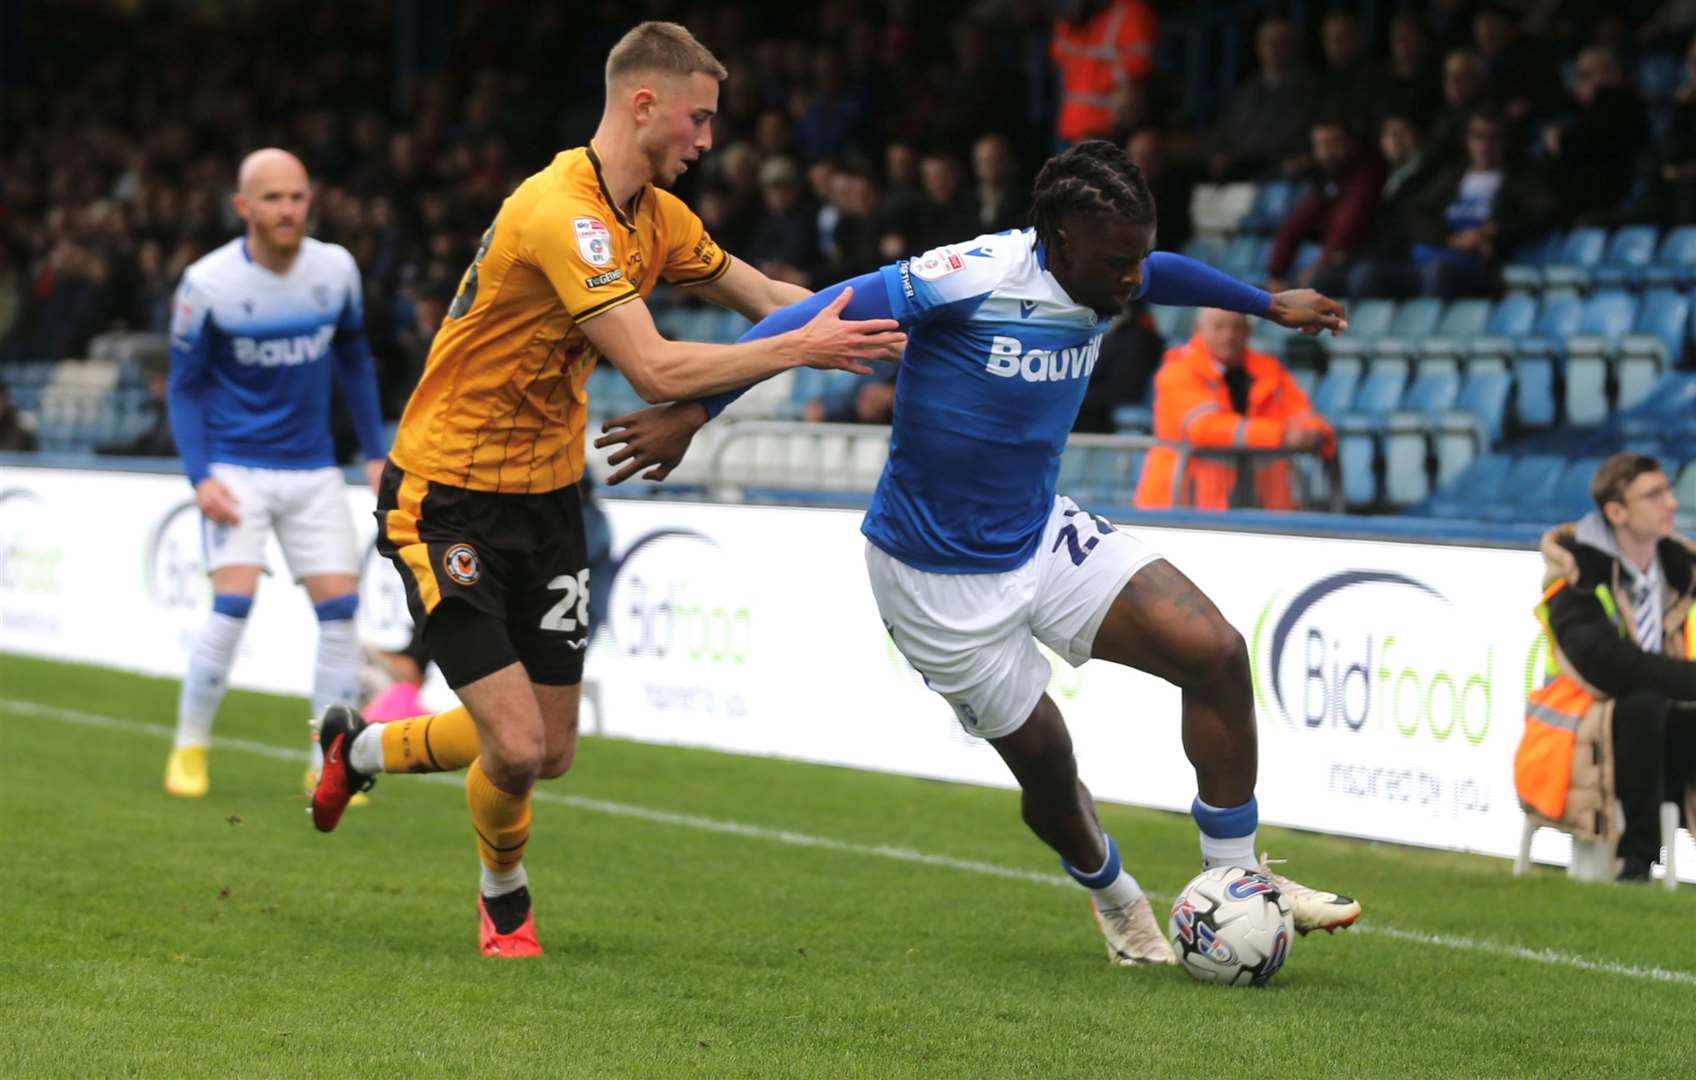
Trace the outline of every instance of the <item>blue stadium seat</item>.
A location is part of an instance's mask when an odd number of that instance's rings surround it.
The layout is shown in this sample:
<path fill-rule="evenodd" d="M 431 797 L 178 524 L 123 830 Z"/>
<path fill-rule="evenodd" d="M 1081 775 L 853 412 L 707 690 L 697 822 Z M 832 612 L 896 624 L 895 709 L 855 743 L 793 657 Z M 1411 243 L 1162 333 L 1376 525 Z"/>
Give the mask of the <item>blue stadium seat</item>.
<path fill-rule="evenodd" d="M 1374 353 L 1380 357 L 1389 356 L 1411 358 L 1420 351 L 1421 342 L 1433 333 L 1441 318 L 1443 306 L 1442 301 L 1430 298 L 1407 300 L 1399 305 L 1388 327 L 1375 344 Z"/>
<path fill-rule="evenodd" d="M 1513 461 L 1505 455 L 1489 454 L 1477 458 L 1463 471 L 1435 493 L 1421 508 L 1422 513 L 1436 517 L 1472 517 L 1477 515 L 1478 508 L 1495 502 L 1499 497 Z"/>
<path fill-rule="evenodd" d="M 1188 257 L 1212 266 L 1222 265 L 1225 248 L 1224 240 L 1212 237 L 1194 237 L 1185 243 L 1180 253 Z"/>
<path fill-rule="evenodd" d="M 1436 481 L 1439 486 L 1451 479 L 1475 459 L 1488 451 L 1499 442 L 1502 436 L 1511 387 L 1510 377 L 1504 370 L 1484 370 L 1468 374 L 1454 408 L 1444 411 L 1439 419 L 1433 439 L 1437 469 Z"/>
<path fill-rule="evenodd" d="M 1544 300 L 1531 334 L 1517 341 L 1512 362 L 1515 379 L 1515 414 L 1522 427 L 1548 427 L 1557 419 L 1557 402 L 1555 396 L 1555 364 L 1564 351 L 1564 340 L 1577 329 L 1583 309 L 1575 294 L 1563 293 L 1549 294 Z"/>
<path fill-rule="evenodd" d="M 1153 431 L 1153 416 L 1152 409 L 1146 406 L 1134 405 L 1121 405 L 1113 408 L 1111 416 L 1116 433 L 1125 434 L 1147 434 Z"/>
<path fill-rule="evenodd" d="M 1316 242 L 1306 241 L 1299 246 L 1291 266 L 1291 273 L 1298 275 L 1317 263 L 1323 251 L 1323 246 Z"/>
<path fill-rule="evenodd" d="M 1606 230 L 1593 227 L 1580 227 L 1572 230 L 1542 268 L 1540 278 L 1543 288 L 1577 288 L 1587 280 L 1590 270 L 1600 263 L 1607 241 Z"/>
<path fill-rule="evenodd" d="M 1375 423 L 1356 414 L 1343 419 L 1337 426 L 1337 450 L 1344 501 L 1349 508 L 1359 510 L 1373 507 L 1378 503 L 1377 454 L 1377 443 Z"/>
<path fill-rule="evenodd" d="M 1556 483 L 1548 514 L 1549 520 L 1574 520 L 1595 507 L 1590 492 L 1590 483 L 1602 458 L 1584 457 L 1570 461 L 1562 472 Z"/>
<path fill-rule="evenodd" d="M 1331 357 L 1348 356 L 1363 358 L 1371 353 L 1378 339 L 1386 334 L 1396 314 L 1396 302 L 1383 299 L 1366 299 L 1351 306 L 1348 312 L 1349 329 L 1343 336 L 1326 340 L 1326 346 Z"/>
<path fill-rule="evenodd" d="M 1387 417 L 1382 441 L 1384 462 L 1384 500 L 1393 507 L 1404 507 L 1419 501 L 1428 495 L 1430 487 L 1428 464 L 1430 453 L 1427 418 L 1419 412 L 1399 411 Z"/>
<path fill-rule="evenodd" d="M 1238 223 L 1238 230 L 1261 233 L 1274 233 L 1300 197 L 1301 192 L 1295 181 L 1273 180 L 1261 184 L 1249 211 Z"/>
<path fill-rule="evenodd" d="M 1682 356 L 1689 317 L 1690 299 L 1685 295 L 1666 289 L 1652 289 L 1644 295 L 1633 330 L 1620 344 L 1616 373 L 1617 390 L 1616 409 L 1630 408 L 1643 400 L 1660 373 L 1674 367 Z"/>
<path fill-rule="evenodd" d="M 1681 225 L 1670 230 L 1663 238 L 1653 260 L 1644 272 L 1644 282 L 1651 286 L 1664 286 L 1685 287 L 1696 283 L 1696 225 Z"/>
<path fill-rule="evenodd" d="M 1498 366 L 1505 368 L 1507 360 L 1514 353 L 1515 340 L 1531 332 L 1537 313 L 1537 301 L 1527 296 L 1505 298 L 1493 307 L 1483 330 L 1469 345 L 1467 355 L 1474 360 L 1493 357 Z"/>
<path fill-rule="evenodd" d="M 1238 233 L 1229 240 L 1222 256 L 1221 269 L 1232 275 L 1253 280 L 1260 280 L 1265 275 L 1265 247 L 1261 237 L 1247 233 Z"/>
<path fill-rule="evenodd" d="M 1359 372 L 1346 370 L 1331 370 L 1323 377 L 1311 398 L 1311 403 L 1315 411 L 1334 420 L 1346 414 L 1352 405 L 1359 380 Z"/>
<path fill-rule="evenodd" d="M 1351 416 L 1365 418 L 1377 426 L 1387 414 L 1398 407 L 1407 385 L 1407 374 L 1405 368 L 1398 368 L 1392 365 L 1374 369 L 1369 372 L 1357 391 L 1351 406 Z"/>
<path fill-rule="evenodd" d="M 1566 463 L 1566 458 L 1547 454 L 1529 454 L 1515 461 L 1504 480 L 1498 497 L 1475 508 L 1476 515 L 1484 520 L 1502 522 L 1539 521 L 1543 515 L 1542 507 L 1552 499 L 1556 484 Z"/>
<path fill-rule="evenodd" d="M 1576 332 L 1565 341 L 1565 399 L 1567 420 L 1575 425 L 1588 426 L 1600 423 L 1609 413 L 1609 369 L 1622 341 L 1636 320 L 1638 301 L 1632 294 L 1615 289 L 1596 292 L 1583 303 Z"/>
<path fill-rule="evenodd" d="M 1525 244 L 1512 254 L 1509 261 L 1502 269 L 1503 285 L 1513 294 L 1530 294 L 1542 286 L 1542 270 L 1545 265 L 1555 262 L 1564 242 L 1564 234 L 1555 229 L 1538 240 Z"/>
<path fill-rule="evenodd" d="M 1584 275 L 1578 283 L 1584 287 L 1637 287 L 1642 285 L 1646 268 L 1653 259 L 1659 237 L 1657 228 L 1651 225 L 1623 226 L 1611 237 L 1599 265 Z"/>
<path fill-rule="evenodd" d="M 1458 373 L 1446 366 L 1437 364 L 1427 365 L 1422 364 L 1399 405 L 1401 410 L 1418 413 L 1427 419 L 1434 420 L 1440 416 L 1442 412 L 1455 406 L 1458 399 L 1461 385 Z"/>

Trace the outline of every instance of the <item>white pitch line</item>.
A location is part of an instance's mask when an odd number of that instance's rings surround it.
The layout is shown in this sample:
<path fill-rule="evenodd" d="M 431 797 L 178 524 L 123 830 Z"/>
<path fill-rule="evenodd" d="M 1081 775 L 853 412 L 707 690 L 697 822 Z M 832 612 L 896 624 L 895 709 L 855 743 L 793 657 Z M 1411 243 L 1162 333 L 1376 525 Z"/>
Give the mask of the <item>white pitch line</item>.
<path fill-rule="evenodd" d="M 534 800 L 653 823 L 867 857 L 875 857 L 1069 889 L 1077 887 L 1068 877 L 885 845 L 868 845 L 728 820 L 672 812 L 628 804 L 536 790 Z M 1550 949 L 1538 949 L 1455 935 L 1424 933 L 1374 923 L 1352 927 L 1352 931 L 1414 943 L 1617 976 L 1696 987 L 1696 973 L 1593 959 Z M 173 729 L 163 725 L 124 719 L 10 698 L 0 698 L 0 708 L 67 723 L 169 740 Z M 217 736 L 213 746 L 303 764 L 307 753 L 267 743 Z M 426 774 L 414 779 L 459 787 L 463 784 L 455 775 Z M 1150 897 L 1160 903 L 1164 899 L 1151 893 Z"/>

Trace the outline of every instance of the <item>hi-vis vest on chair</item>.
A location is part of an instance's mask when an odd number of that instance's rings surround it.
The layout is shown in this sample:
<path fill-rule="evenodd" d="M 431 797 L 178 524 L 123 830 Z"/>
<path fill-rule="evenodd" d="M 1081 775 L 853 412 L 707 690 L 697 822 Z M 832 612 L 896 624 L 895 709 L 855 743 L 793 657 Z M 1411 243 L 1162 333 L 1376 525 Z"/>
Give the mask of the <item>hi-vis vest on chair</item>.
<path fill-rule="evenodd" d="M 1549 586 L 1536 610 L 1548 641 L 1545 670 L 1553 673 L 1546 683 L 1529 695 L 1523 735 L 1514 760 L 1515 788 L 1523 807 L 1583 839 L 1613 837 L 1616 825 L 1612 811 L 1614 795 L 1611 729 L 1613 702 L 1582 682 L 1560 658 L 1549 621 L 1549 600 L 1569 584 L 1563 578 Z M 1598 584 L 1594 594 L 1623 638 L 1628 630 L 1609 587 Z M 1684 658 L 1696 660 L 1696 607 L 1686 612 L 1680 636 Z"/>

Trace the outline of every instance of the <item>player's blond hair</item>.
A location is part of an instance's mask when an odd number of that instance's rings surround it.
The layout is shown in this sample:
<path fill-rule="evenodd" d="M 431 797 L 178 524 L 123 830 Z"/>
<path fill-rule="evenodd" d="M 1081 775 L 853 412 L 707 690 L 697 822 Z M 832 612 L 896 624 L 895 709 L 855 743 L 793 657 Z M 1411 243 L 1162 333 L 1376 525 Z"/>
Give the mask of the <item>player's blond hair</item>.
<path fill-rule="evenodd" d="M 677 76 L 687 76 L 696 72 L 706 73 L 721 81 L 727 78 L 728 72 L 724 65 L 681 24 L 663 21 L 644 21 L 626 33 L 612 49 L 607 60 L 605 78 L 609 86 L 621 76 L 639 72 L 654 72 Z"/>

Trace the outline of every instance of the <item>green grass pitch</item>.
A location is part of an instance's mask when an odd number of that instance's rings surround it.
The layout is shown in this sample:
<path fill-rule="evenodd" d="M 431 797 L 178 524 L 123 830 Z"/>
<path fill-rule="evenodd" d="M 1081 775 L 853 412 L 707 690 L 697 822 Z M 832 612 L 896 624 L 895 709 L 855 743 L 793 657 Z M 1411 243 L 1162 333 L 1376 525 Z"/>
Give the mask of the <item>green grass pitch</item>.
<path fill-rule="evenodd" d="M 1078 888 L 1060 881 L 1054 858 L 1020 826 L 1014 793 L 772 760 L 588 738 L 572 773 L 538 801 L 528 863 L 546 957 L 528 962 L 489 962 L 475 950 L 476 860 L 460 786 L 446 778 L 388 777 L 331 837 L 312 831 L 299 790 L 305 733 L 302 701 L 232 692 L 220 717 L 208 799 L 173 801 L 160 788 L 177 688 L 172 681 L 0 655 L 0 1074 L 8 1076 L 451 1076 L 1184 1077 L 1226 1074 L 1425 1077 L 1688 1076 L 1696 1047 L 1696 892 L 1574 884 L 1551 868 L 1514 882 L 1508 862 L 1264 829 L 1261 839 L 1297 878 L 1359 895 L 1366 913 L 1357 930 L 1297 940 L 1288 965 L 1268 990 L 1227 990 L 1194 983 L 1179 970 L 1111 968 Z M 1199 868 L 1193 824 L 1182 815 L 1105 805 L 1103 816 L 1144 885 L 1163 903 Z"/>

